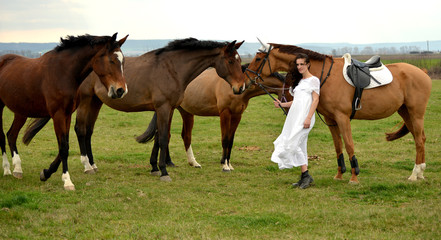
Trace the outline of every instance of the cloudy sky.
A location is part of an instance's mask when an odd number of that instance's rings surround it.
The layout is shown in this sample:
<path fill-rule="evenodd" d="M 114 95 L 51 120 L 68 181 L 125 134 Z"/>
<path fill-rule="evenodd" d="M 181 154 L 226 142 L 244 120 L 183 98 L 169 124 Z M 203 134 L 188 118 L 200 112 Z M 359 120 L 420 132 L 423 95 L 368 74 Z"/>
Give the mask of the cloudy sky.
<path fill-rule="evenodd" d="M 266 1 L 256 0 L 117 0 L 0 0 L 0 42 L 59 42 L 60 37 L 68 35 L 82 35 L 87 33 L 93 35 L 111 35 L 117 31 L 120 38 L 129 33 L 129 39 L 172 39 L 194 37 L 203 40 L 242 40 L 256 43 L 256 36 L 267 42 L 291 44 L 308 43 L 371 43 L 428 41 L 441 40 L 441 0 L 368 0 L 364 1 L 350 0 L 273 0 Z"/>

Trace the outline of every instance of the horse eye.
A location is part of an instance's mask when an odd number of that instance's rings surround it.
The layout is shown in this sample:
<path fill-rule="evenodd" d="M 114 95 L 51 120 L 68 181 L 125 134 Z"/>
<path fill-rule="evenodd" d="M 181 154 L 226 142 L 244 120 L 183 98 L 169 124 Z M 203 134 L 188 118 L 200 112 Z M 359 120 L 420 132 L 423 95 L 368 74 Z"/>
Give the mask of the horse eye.
<path fill-rule="evenodd" d="M 229 64 L 232 64 L 235 63 L 231 60 L 228 61 Z"/>
<path fill-rule="evenodd" d="M 256 61 L 261 61 L 261 58 L 256 58 Z"/>

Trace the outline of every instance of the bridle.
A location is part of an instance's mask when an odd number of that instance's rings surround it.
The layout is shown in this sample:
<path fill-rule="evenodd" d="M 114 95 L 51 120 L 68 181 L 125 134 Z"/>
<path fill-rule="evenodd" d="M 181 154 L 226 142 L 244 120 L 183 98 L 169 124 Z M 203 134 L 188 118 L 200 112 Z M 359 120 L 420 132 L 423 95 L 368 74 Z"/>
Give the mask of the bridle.
<path fill-rule="evenodd" d="M 247 67 L 245 70 L 245 74 L 246 74 L 251 83 L 257 85 L 275 101 L 277 100 L 270 94 L 266 88 L 271 88 L 269 87 L 264 85 L 258 81 L 260 78 L 261 82 L 265 82 L 264 81 L 261 75 L 265 64 L 268 62 L 268 64 L 270 71 L 270 75 L 274 75 L 276 74 L 272 72 L 271 65 L 269 58 L 270 51 L 274 48 L 270 45 L 270 46 L 267 50 L 263 51 L 264 50 L 258 50 L 265 53 L 265 56 L 261 62 L 257 70 L 257 71 L 252 70 Z M 253 80 L 248 73 L 249 71 L 257 76 Z M 279 104 L 279 106 L 283 111 L 286 116 L 288 114 L 287 113 L 285 109 Z M 285 89 L 283 86 L 282 95 L 284 95 L 284 91 Z M 284 83 L 285 85 L 285 81 L 283 81 Z"/>
<path fill-rule="evenodd" d="M 263 82 L 264 81 L 262 77 L 261 76 L 263 69 L 263 68 L 267 61 L 268 63 L 271 75 L 273 73 L 271 67 L 271 65 L 269 59 L 269 54 L 273 47 L 271 45 L 267 50 L 263 51 L 264 50 L 259 50 L 260 52 L 264 52 L 265 54 L 265 55 L 257 70 L 257 71 L 252 70 L 247 67 L 245 71 L 245 73 L 252 84 L 256 84 L 258 79 L 259 79 Z M 249 72 L 250 72 L 256 75 L 256 76 L 253 80 L 248 73 Z"/>

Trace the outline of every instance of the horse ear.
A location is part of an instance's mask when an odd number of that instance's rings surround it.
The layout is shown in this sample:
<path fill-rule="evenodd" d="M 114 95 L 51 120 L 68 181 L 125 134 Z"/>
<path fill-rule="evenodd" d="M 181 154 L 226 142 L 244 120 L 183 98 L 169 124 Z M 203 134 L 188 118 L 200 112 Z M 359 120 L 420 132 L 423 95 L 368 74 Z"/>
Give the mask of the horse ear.
<path fill-rule="evenodd" d="M 121 47 L 124 43 L 128 37 L 130 35 L 127 34 L 126 36 L 118 41 L 118 45 Z"/>
<path fill-rule="evenodd" d="M 117 34 L 119 33 L 115 33 L 111 38 L 110 42 L 111 40 L 111 42 L 115 42 L 117 37 Z"/>
<path fill-rule="evenodd" d="M 257 50 L 261 52 L 266 52 L 270 49 L 270 45 L 262 42 L 259 38 L 257 38 L 260 43 L 261 43 L 262 47 Z"/>
<path fill-rule="evenodd" d="M 235 41 L 229 43 L 226 48 L 225 51 L 226 52 L 230 53 L 234 53 L 236 50 L 235 46 L 236 42 L 236 40 L 233 40 Z"/>
<path fill-rule="evenodd" d="M 242 42 L 236 43 L 235 46 L 236 50 L 240 48 L 240 47 L 244 42 L 243 40 Z"/>

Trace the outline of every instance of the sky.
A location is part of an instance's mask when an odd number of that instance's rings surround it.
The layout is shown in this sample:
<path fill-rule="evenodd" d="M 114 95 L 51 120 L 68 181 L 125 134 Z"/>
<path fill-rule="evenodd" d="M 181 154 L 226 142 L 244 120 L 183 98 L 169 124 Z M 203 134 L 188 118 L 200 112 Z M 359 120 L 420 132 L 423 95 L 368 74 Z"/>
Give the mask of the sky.
<path fill-rule="evenodd" d="M 266 1 L 249 0 L 117 0 L 0 0 L 0 42 L 59 42 L 60 38 L 69 35 L 112 35 L 118 31 L 118 40 L 128 34 L 131 40 L 159 39 L 175 39 L 193 37 L 202 40 L 216 40 L 257 42 L 257 36 L 265 42 L 287 44 L 316 43 L 351 43 L 355 44 L 408 42 L 441 40 L 441 0 L 369 0 L 365 1 L 349 0 L 273 0 Z"/>

